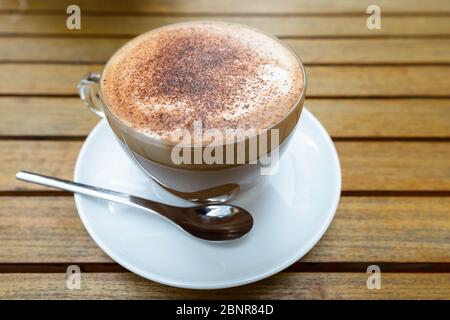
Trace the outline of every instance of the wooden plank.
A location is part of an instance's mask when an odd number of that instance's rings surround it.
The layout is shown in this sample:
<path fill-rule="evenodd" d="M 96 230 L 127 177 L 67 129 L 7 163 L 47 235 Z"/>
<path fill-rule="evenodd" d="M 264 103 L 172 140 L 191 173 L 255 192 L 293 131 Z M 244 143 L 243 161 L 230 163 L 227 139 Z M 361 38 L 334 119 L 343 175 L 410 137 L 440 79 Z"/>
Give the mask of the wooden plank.
<path fill-rule="evenodd" d="M 288 39 L 287 42 L 305 64 L 321 63 L 324 64 L 335 64 L 346 63 L 351 64 L 380 63 L 397 64 L 420 63 L 447 63 L 450 59 L 450 40 L 444 39 L 330 39 L 307 39 L 303 40 L 295 39 Z"/>
<path fill-rule="evenodd" d="M 93 261 L 106 262 L 111 262 L 110 258 L 97 246 L 84 229 L 76 211 L 73 198 L 69 197 L 3 197 L 0 201 L 0 216 L 2 220 L 0 227 L 0 232 L 3 243 L 0 253 L 0 263 L 21 262 L 25 263 L 34 261 L 43 263 L 50 262 L 89 262 Z M 13 235 L 14 230 L 18 233 Z"/>
<path fill-rule="evenodd" d="M 284 41 L 292 48 L 305 64 L 411 64 L 416 63 L 425 64 L 450 63 L 450 39 L 378 39 L 288 39 Z M 61 37 L 57 38 L 15 37 L 0 37 L 0 62 L 26 62 L 30 61 L 37 62 L 47 62 L 105 63 L 114 52 L 130 38 L 88 38 L 84 37 L 74 38 Z"/>
<path fill-rule="evenodd" d="M 369 0 L 342 0 L 337 2 L 330 0 L 317 0 L 313 1 L 303 0 L 280 0 L 275 2 L 268 0 L 259 1 L 243 0 L 232 0 L 214 1 L 196 0 L 192 1 L 176 0 L 166 1 L 160 0 L 156 1 L 152 0 L 140 1 L 141 0 L 116 1 L 112 5 L 111 1 L 103 0 L 80 0 L 76 1 L 68 0 L 61 1 L 55 0 L 22 2 L 14 0 L 3 0 L 0 4 L 0 10 L 41 11 L 53 11 L 64 12 L 69 5 L 78 4 L 83 12 L 127 12 L 150 13 L 255 13 L 276 14 L 285 13 L 289 14 L 300 13 L 356 13 L 365 14 L 367 7 L 374 3 Z M 450 12 L 450 6 L 447 0 L 430 0 L 426 2 L 418 0 L 398 0 L 394 1 L 384 0 L 378 0 L 376 4 L 380 6 L 383 13 L 427 13 L 434 12 L 439 13 Z"/>
<path fill-rule="evenodd" d="M 0 97 L 0 135 L 7 136 L 48 136 L 63 137 L 86 136 L 99 120 L 82 102 L 79 98 L 41 97 Z"/>
<path fill-rule="evenodd" d="M 72 179 L 76 159 L 82 144 L 81 142 L 53 141 L 0 141 L 0 163 L 3 163 L 0 167 L 0 182 L 1 184 L 0 191 L 15 190 L 43 190 L 41 187 L 23 183 L 16 181 L 15 174 L 20 170 L 25 170 L 36 171 L 63 178 Z"/>
<path fill-rule="evenodd" d="M 300 261 L 313 263 L 326 262 L 412 262 L 417 263 L 450 262 L 450 198 L 426 197 L 342 197 L 338 210 L 331 226 L 320 242 Z M 0 263 L 108 263 L 113 262 L 97 246 L 85 231 L 77 214 L 72 197 L 43 197 L 2 197 L 0 204 L 0 242 L 2 246 L 0 250 Z"/>
<path fill-rule="evenodd" d="M 84 62 L 105 63 L 114 52 L 122 45 L 127 42 L 130 38 L 64 38 L 66 37 L 52 38 L 20 37 L 0 37 L 0 61 L 32 61 L 37 62 L 41 61 L 72 62 Z"/>
<path fill-rule="evenodd" d="M 435 191 L 450 191 L 450 144 L 445 142 L 343 142 L 335 143 L 341 160 L 343 179 L 343 190 L 348 191 L 354 190 Z M 0 191 L 23 190 L 43 190 L 43 187 L 16 181 L 15 173 L 20 170 L 31 170 L 65 178 L 71 178 L 76 158 L 82 142 L 51 141 L 0 141 L 0 164 Z"/>
<path fill-rule="evenodd" d="M 404 137 L 408 138 L 421 137 L 450 137 L 450 100 L 438 99 L 307 99 L 305 104 L 318 118 L 333 137 Z"/>
<path fill-rule="evenodd" d="M 446 96 L 450 95 L 450 66 L 307 66 L 308 85 L 307 96 L 322 97 L 331 97 L 338 96 L 342 97 L 393 96 L 403 97 Z M 101 71 L 103 65 L 91 64 L 76 65 L 58 64 L 24 64 L 6 63 L 0 65 L 0 94 L 53 95 L 71 95 L 76 94 L 76 85 L 83 76 L 90 71 Z"/>
<path fill-rule="evenodd" d="M 102 71 L 102 65 L 67 65 L 25 64 L 2 64 L 0 67 L 0 94 L 42 94 L 59 95 L 76 94 L 76 88 L 77 84 L 83 76 L 92 71 Z"/>
<path fill-rule="evenodd" d="M 81 278 L 81 288 L 77 290 L 69 290 L 66 286 L 66 274 L 0 274 L 0 299 L 164 299 L 253 299 L 409 299 L 450 299 L 450 274 L 446 273 L 427 274 L 409 273 L 382 273 L 380 290 L 369 290 L 366 286 L 368 275 L 364 273 L 281 273 L 269 278 L 250 285 L 234 288 L 218 290 L 191 290 L 168 287 L 145 279 L 129 273 L 82 273 Z"/>
<path fill-rule="evenodd" d="M 395 137 L 412 138 L 416 137 L 435 138 L 450 138 L 450 99 L 307 99 L 305 104 L 320 120 L 333 138 L 352 137 L 372 137 L 376 138 Z M 0 97 L 0 136 L 26 136 L 82 137 L 87 135 L 99 119 L 83 105 L 79 98 L 73 97 Z"/>
<path fill-rule="evenodd" d="M 450 144 L 442 142 L 339 142 L 336 145 L 342 166 L 343 190 L 450 190 L 450 185 Z"/>
<path fill-rule="evenodd" d="M 450 36 L 450 26 L 448 22 L 448 17 L 438 16 L 402 16 L 396 17 L 382 16 L 382 29 L 369 30 L 366 25 L 366 16 L 290 16 L 281 17 L 249 16 L 242 17 L 236 16 L 143 16 L 139 15 L 101 16 L 92 16 L 86 15 L 82 16 L 81 29 L 77 30 L 69 30 L 66 26 L 66 15 L 42 14 L 25 15 L 19 14 L 0 14 L 0 34 L 31 35 L 97 36 L 133 36 L 164 25 L 183 21 L 202 20 L 218 20 L 245 24 L 264 30 L 277 36 L 288 37 L 341 37 L 356 36 L 360 37 L 417 36 Z"/>
<path fill-rule="evenodd" d="M 377 66 L 353 66 L 349 67 L 338 66 L 334 67 L 324 66 L 317 66 L 313 67 L 306 67 L 308 82 L 308 89 L 309 96 L 335 96 L 354 97 L 377 96 L 400 96 L 405 97 L 428 96 L 447 96 L 450 92 L 450 77 L 446 76 L 450 73 L 450 67 L 444 66 L 403 66 L 399 67 Z"/>

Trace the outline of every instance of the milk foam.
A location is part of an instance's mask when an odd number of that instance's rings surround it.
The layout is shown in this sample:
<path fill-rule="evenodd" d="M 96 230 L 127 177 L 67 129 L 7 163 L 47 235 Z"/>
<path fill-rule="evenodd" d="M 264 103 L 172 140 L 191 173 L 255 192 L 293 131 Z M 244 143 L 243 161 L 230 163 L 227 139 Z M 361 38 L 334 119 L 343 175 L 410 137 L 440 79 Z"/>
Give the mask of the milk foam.
<path fill-rule="evenodd" d="M 295 105 L 303 91 L 304 83 L 304 72 L 295 55 L 286 47 L 275 39 L 245 26 L 220 22 L 191 22 L 172 25 L 153 30 L 134 39 L 119 50 L 110 60 L 104 70 L 101 83 L 104 101 L 111 112 L 125 124 L 156 139 L 171 141 L 171 133 L 178 128 L 192 130 L 193 121 L 202 121 L 204 130 L 215 128 L 225 132 L 226 128 L 268 129 L 282 119 Z"/>

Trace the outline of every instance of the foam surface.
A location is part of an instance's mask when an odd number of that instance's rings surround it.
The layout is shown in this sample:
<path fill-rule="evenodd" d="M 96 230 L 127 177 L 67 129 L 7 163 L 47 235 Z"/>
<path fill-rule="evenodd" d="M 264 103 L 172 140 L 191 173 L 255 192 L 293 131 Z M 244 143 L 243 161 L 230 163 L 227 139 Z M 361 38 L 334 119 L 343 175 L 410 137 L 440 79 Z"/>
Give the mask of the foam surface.
<path fill-rule="evenodd" d="M 300 96 L 304 83 L 303 72 L 295 56 L 284 46 L 275 39 L 244 26 L 220 22 L 192 22 L 173 25 L 153 30 L 134 39 L 119 50 L 110 60 L 104 70 L 101 83 L 103 98 L 110 111 L 126 125 L 155 138 L 167 141 L 175 141 L 173 134 L 176 129 L 187 129 L 192 133 L 195 121 L 201 121 L 203 130 L 214 128 L 224 133 L 226 129 L 256 130 L 269 128 L 287 114 Z"/>

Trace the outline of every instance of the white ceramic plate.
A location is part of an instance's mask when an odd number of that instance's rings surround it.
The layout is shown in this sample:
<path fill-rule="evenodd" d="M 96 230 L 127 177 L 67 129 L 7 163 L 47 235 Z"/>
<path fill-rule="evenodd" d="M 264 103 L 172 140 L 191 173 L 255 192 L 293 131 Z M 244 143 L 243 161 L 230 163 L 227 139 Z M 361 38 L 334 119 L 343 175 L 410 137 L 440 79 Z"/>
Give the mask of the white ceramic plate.
<path fill-rule="evenodd" d="M 262 188 L 253 190 L 234 203 L 248 210 L 254 216 L 254 226 L 250 233 L 241 239 L 223 243 L 206 242 L 192 237 L 161 217 L 121 205 L 79 195 L 75 196 L 76 205 L 82 222 L 93 239 L 112 259 L 133 272 L 154 281 L 177 287 L 201 289 L 226 288 L 250 283 L 270 276 L 286 268 L 304 256 L 320 239 L 333 219 L 340 198 L 341 184 L 341 172 L 337 154 L 329 135 L 319 122 L 308 110 L 304 109 L 298 126 L 286 151 L 281 160 L 278 173 L 270 178 L 270 182 Z M 83 146 L 77 160 L 74 180 L 80 182 L 124 192 L 175 205 L 186 205 L 185 201 L 179 199 L 163 190 L 154 183 L 129 160 L 120 147 L 107 123 L 104 119 L 92 131 Z"/>

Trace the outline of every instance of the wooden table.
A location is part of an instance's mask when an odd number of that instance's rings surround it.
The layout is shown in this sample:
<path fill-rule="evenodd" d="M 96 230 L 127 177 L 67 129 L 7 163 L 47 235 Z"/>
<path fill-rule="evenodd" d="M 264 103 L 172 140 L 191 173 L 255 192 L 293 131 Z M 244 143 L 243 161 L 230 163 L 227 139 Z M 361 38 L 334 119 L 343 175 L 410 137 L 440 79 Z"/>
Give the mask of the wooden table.
<path fill-rule="evenodd" d="M 446 0 L 410 1 L 376 0 L 382 11 L 382 30 L 368 30 L 366 8 L 373 1 L 295 0 L 262 1 L 236 0 L 209 1 L 197 0 L 148 1 L 128 0 L 112 4 L 107 1 L 21 1 L 0 1 L 0 298 L 275 298 L 300 299 L 304 298 L 433 299 L 450 299 L 450 2 Z M 14 175 L 21 168 L 72 179 L 74 163 L 84 139 L 99 119 L 82 105 L 76 93 L 76 83 L 88 71 L 99 70 L 115 49 L 135 35 L 164 24 L 192 19 L 215 19 L 245 23 L 267 30 L 288 42 L 306 64 L 309 83 L 306 105 L 321 121 L 333 137 L 341 159 L 343 178 L 342 198 L 334 221 L 320 243 L 301 260 L 280 274 L 254 284 L 226 290 L 197 291 L 172 288 L 143 279 L 121 268 L 101 251 L 82 226 L 70 194 L 16 181 Z M 66 25 L 66 7 L 77 2 L 82 10 L 81 30 L 67 30 Z M 82 290 L 66 289 L 66 267 L 72 264 L 80 265 L 82 272 Z M 380 265 L 382 273 L 382 289 L 368 290 L 366 268 L 373 264 Z"/>

